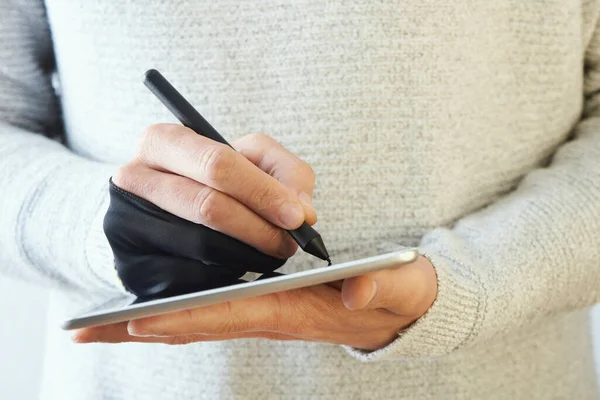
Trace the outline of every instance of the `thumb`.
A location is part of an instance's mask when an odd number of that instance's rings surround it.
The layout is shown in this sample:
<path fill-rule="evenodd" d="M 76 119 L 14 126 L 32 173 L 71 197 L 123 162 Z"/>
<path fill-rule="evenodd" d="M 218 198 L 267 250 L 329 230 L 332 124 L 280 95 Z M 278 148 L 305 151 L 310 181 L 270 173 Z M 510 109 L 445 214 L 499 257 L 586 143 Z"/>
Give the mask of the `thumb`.
<path fill-rule="evenodd" d="M 250 161 L 262 170 L 279 181 L 291 190 L 299 199 L 304 209 L 305 213 L 306 222 L 313 226 L 317 219 L 316 213 L 312 204 L 312 198 L 315 181 L 315 175 L 310 165 L 291 152 L 286 149 L 272 137 L 264 134 L 252 134 L 243 137 L 237 140 L 233 144 L 234 148 Z"/>
<path fill-rule="evenodd" d="M 342 301 L 349 310 L 365 310 L 382 308 L 399 315 L 417 318 L 424 314 L 429 308 L 437 296 L 437 278 L 432 264 L 423 256 L 414 262 L 397 268 L 384 270 L 352 278 L 346 279 L 342 286 Z"/>

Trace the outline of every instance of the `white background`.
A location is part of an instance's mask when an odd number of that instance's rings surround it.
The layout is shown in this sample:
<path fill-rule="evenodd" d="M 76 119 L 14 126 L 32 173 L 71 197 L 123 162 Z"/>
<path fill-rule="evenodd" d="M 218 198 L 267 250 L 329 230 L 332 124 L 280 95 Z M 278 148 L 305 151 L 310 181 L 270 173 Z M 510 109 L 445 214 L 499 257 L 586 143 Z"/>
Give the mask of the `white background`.
<path fill-rule="evenodd" d="M 0 399 L 34 400 L 38 398 L 38 393 L 42 369 L 43 351 L 45 336 L 45 307 L 46 293 L 41 289 L 26 285 L 20 282 L 0 277 L 0 347 Z M 600 306 L 596 306 L 596 313 L 594 334 L 596 338 L 596 358 L 600 361 Z"/>

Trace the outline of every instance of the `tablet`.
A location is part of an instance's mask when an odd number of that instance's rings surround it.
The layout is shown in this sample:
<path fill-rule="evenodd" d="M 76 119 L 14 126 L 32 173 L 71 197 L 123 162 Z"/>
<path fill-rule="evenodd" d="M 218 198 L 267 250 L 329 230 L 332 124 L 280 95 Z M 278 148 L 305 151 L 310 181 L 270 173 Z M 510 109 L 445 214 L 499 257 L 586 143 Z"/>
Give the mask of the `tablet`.
<path fill-rule="evenodd" d="M 219 288 L 143 302 L 136 302 L 136 298 L 131 296 L 112 299 L 104 304 L 88 312 L 63 322 L 61 327 L 65 330 L 69 330 L 115 323 L 193 308 L 242 299 L 331 282 L 401 265 L 415 261 L 419 255 L 417 249 L 411 248 L 335 265 L 244 283 L 240 283 Z"/>

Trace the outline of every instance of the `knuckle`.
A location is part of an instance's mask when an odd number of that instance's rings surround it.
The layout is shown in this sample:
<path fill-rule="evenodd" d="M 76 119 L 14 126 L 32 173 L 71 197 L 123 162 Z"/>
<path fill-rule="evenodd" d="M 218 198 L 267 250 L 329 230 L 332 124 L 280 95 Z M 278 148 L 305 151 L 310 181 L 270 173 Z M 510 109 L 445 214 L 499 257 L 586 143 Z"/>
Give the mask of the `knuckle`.
<path fill-rule="evenodd" d="M 152 165 L 153 161 L 156 156 L 167 143 L 174 144 L 181 140 L 186 132 L 186 128 L 179 125 L 164 123 L 158 123 L 146 127 L 141 133 L 136 155 L 140 161 L 146 164 Z"/>
<path fill-rule="evenodd" d="M 112 180 L 114 184 L 120 188 L 128 191 L 131 186 L 133 181 L 134 169 L 131 164 L 125 164 L 115 171 L 115 172 L 112 176 Z"/>
<path fill-rule="evenodd" d="M 151 189 L 151 183 L 143 179 L 142 180 L 140 166 L 133 163 L 129 163 L 119 168 L 113 175 L 112 178 L 113 183 L 120 188 L 126 191 L 137 195 L 141 197 L 145 197 L 144 195 Z"/>
<path fill-rule="evenodd" d="M 202 173 L 207 179 L 213 182 L 227 182 L 233 174 L 237 158 L 235 154 L 223 145 L 211 145 L 200 150 L 199 154 L 196 158 Z"/>
<path fill-rule="evenodd" d="M 316 180 L 316 176 L 313 167 L 309 164 L 303 160 L 302 159 L 303 168 L 305 172 L 304 173 L 313 183 L 313 185 Z"/>
<path fill-rule="evenodd" d="M 198 191 L 192 203 L 192 215 L 195 223 L 203 223 L 209 225 L 213 224 L 221 218 L 221 212 L 218 199 L 220 193 L 209 187 L 204 187 Z"/>
<path fill-rule="evenodd" d="M 292 158 L 294 158 L 293 162 L 290 166 L 289 170 L 286 171 L 286 175 L 292 173 L 298 176 L 302 177 L 302 181 L 310 181 L 313 187 L 316 179 L 314 170 L 310 164 L 305 161 L 294 154 L 290 153 Z"/>
<path fill-rule="evenodd" d="M 137 150 L 137 154 L 139 158 L 143 160 L 146 159 L 151 152 L 159 138 L 160 132 L 162 131 L 163 125 L 161 124 L 154 124 L 145 128 L 141 133 L 139 142 Z"/>
<path fill-rule="evenodd" d="M 246 136 L 247 139 L 253 142 L 260 143 L 271 143 L 276 142 L 272 137 L 266 134 L 262 133 L 254 133 Z"/>
<path fill-rule="evenodd" d="M 237 332 L 236 326 L 234 320 L 230 317 L 228 317 L 217 324 L 214 329 L 214 332 L 210 332 L 213 334 L 225 334 Z"/>
<path fill-rule="evenodd" d="M 285 310 L 290 308 L 285 305 L 289 304 L 286 300 L 285 292 L 281 292 L 268 295 L 269 301 L 271 308 L 271 317 L 269 322 L 264 328 L 269 331 L 276 332 L 283 331 L 290 332 L 293 328 L 294 324 L 290 324 L 291 317 L 284 315 L 286 314 Z"/>
<path fill-rule="evenodd" d="M 275 205 L 281 204 L 285 201 L 283 197 L 277 193 L 276 193 L 274 189 L 267 185 L 261 185 L 251 189 L 249 196 L 250 202 L 254 210 L 260 212 L 267 210 Z"/>
<path fill-rule="evenodd" d="M 231 303 L 232 302 L 226 302 L 222 305 L 225 310 L 222 312 L 223 318 L 219 319 L 214 328 L 213 332 L 209 332 L 212 334 L 225 334 L 234 333 L 240 331 L 244 329 L 243 321 L 239 314 L 235 312 Z"/>

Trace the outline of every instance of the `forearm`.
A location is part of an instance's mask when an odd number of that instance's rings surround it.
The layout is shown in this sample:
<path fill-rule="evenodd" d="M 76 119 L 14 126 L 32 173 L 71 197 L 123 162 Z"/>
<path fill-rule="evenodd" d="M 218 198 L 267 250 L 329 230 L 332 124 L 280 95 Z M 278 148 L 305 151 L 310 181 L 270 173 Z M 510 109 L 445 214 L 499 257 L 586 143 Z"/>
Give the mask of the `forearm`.
<path fill-rule="evenodd" d="M 470 265 L 479 278 L 486 294 L 488 313 L 484 327 L 490 335 L 544 316 L 591 305 L 600 300 L 600 291 L 597 286 L 600 276 L 600 178 L 600 118 L 591 118 L 577 127 L 578 139 L 564 146 L 556 155 L 550 168 L 538 170 L 528 176 L 516 192 L 485 210 L 462 220 L 451 230 L 437 230 L 423 239 L 423 249 L 443 257 L 445 263 L 453 264 L 457 261 Z"/>
<path fill-rule="evenodd" d="M 354 355 L 364 360 L 401 357 L 438 356 L 519 328 L 536 320 L 578 308 L 584 308 L 600 301 L 598 286 L 600 279 L 600 224 L 600 118 L 591 116 L 577 126 L 574 139 L 563 146 L 555 155 L 549 167 L 536 170 L 528 174 L 516 190 L 488 207 L 458 221 L 453 228 L 440 228 L 432 231 L 423 238 L 420 249 L 430 259 L 436 268 L 439 290 L 437 299 L 429 311 L 397 340 L 381 350 L 370 353 L 349 349 Z"/>
<path fill-rule="evenodd" d="M 117 290 L 116 281 L 113 277 L 112 254 L 102 231 L 102 218 L 108 202 L 107 184 L 114 167 L 90 161 L 77 156 L 60 144 L 45 137 L 27 132 L 0 122 L 0 187 L 4 188 L 0 201 L 0 256 L 2 260 L 0 268 L 3 272 L 32 281 L 93 290 Z"/>
<path fill-rule="evenodd" d="M 62 135 L 59 101 L 51 84 L 51 75 L 54 69 L 52 41 L 43 2 L 39 0 L 28 0 L 17 2 L 0 2 L 0 272 L 47 284 L 58 284 L 72 288 L 83 288 L 87 291 L 118 290 L 110 274 L 114 273 L 112 255 L 102 231 L 102 218 L 108 202 L 108 180 L 115 167 L 90 161 L 74 154 L 66 147 L 53 139 Z"/>

